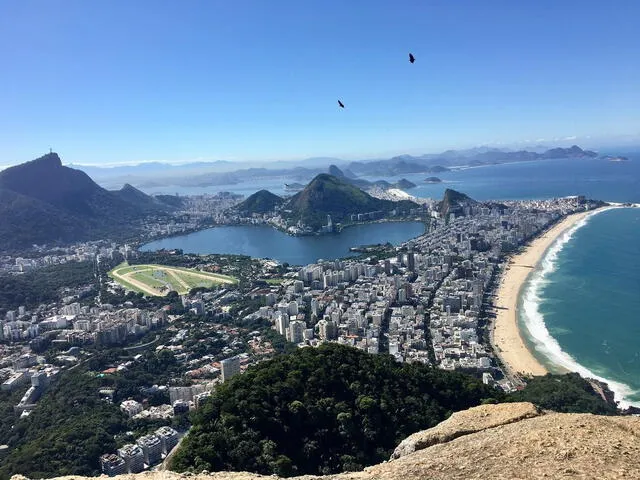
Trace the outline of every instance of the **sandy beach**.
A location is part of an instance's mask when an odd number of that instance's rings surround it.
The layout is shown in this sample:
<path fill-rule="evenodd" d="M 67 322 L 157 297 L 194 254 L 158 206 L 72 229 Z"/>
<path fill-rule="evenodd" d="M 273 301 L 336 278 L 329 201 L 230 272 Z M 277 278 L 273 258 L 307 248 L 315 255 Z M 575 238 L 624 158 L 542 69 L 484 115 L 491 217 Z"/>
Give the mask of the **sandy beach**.
<path fill-rule="evenodd" d="M 496 303 L 496 318 L 493 324 L 492 342 L 494 350 L 511 373 L 518 373 L 528 375 L 543 375 L 547 373 L 546 369 L 531 353 L 524 342 L 518 326 L 517 304 L 520 291 L 529 275 L 537 265 L 548 248 L 558 236 L 578 222 L 594 210 L 570 215 L 557 224 L 543 235 L 537 238 L 521 253 L 510 259 L 498 289 Z"/>

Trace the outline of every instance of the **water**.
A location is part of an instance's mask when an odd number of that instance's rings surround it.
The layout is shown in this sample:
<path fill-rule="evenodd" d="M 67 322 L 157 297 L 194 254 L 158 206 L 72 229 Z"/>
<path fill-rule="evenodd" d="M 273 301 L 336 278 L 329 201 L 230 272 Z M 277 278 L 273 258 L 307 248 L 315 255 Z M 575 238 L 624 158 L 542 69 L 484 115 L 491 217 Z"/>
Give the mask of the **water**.
<path fill-rule="evenodd" d="M 607 381 L 623 404 L 640 404 L 640 345 L 636 342 L 640 334 L 640 209 L 610 209 L 589 217 L 561 236 L 547 252 L 541 263 L 541 267 L 530 279 L 521 296 L 521 323 L 527 329 L 537 356 L 553 371 L 562 368 Z"/>
<path fill-rule="evenodd" d="M 630 153 L 620 152 L 635 161 L 625 162 L 612 162 L 596 159 L 579 159 L 545 160 L 469 168 L 440 173 L 435 175 L 444 181 L 440 184 L 425 184 L 424 179 L 433 174 L 408 174 L 390 177 L 362 177 L 368 180 L 378 180 L 383 179 L 393 183 L 404 177 L 416 184 L 417 188 L 406 190 L 409 194 L 419 197 L 441 198 L 446 188 L 456 189 L 478 200 L 504 199 L 502 200 L 539 199 L 582 194 L 592 198 L 623 202 L 628 201 L 640 202 L 640 152 Z M 261 189 L 265 188 L 278 195 L 292 195 L 284 191 L 284 183 L 306 183 L 302 180 L 286 177 L 255 178 L 238 184 L 206 187 L 157 187 L 153 189 L 142 189 L 147 193 L 176 193 L 188 195 L 207 193 L 213 194 L 223 190 L 247 196 Z"/>
<path fill-rule="evenodd" d="M 340 234 L 330 235 L 293 237 L 267 226 L 221 226 L 185 235 L 155 241 L 142 246 L 141 251 L 152 251 L 160 249 L 181 249 L 186 253 L 197 253 L 201 254 L 214 253 L 241 254 L 261 258 L 271 258 L 292 264 L 303 265 L 315 262 L 320 258 L 329 260 L 359 254 L 349 252 L 349 247 L 389 242 L 396 245 L 422 234 L 426 230 L 422 222 L 390 222 L 359 225 L 346 228 Z"/>

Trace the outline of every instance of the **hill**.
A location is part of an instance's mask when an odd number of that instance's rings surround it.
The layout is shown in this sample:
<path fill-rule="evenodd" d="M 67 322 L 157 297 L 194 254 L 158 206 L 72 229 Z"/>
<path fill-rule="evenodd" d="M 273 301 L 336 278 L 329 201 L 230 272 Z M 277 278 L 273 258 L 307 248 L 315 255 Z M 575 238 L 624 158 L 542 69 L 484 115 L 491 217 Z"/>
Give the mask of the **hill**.
<path fill-rule="evenodd" d="M 193 428 L 174 458 L 172 468 L 182 471 L 193 467 L 197 470 L 245 470 L 266 474 L 276 473 L 280 475 L 332 473 L 347 470 L 354 470 L 389 458 L 395 446 L 409 434 L 437 424 L 451 412 L 467 408 L 490 398 L 503 398 L 502 392 L 484 385 L 479 380 L 463 374 L 433 369 L 421 364 L 400 364 L 389 355 L 371 355 L 356 349 L 332 343 L 315 348 L 304 348 L 259 364 L 216 389 L 211 399 L 195 414 Z"/>
<path fill-rule="evenodd" d="M 153 212 L 165 211 L 174 207 L 175 201 L 178 197 L 166 195 L 160 196 L 151 196 L 146 194 L 138 189 L 127 183 L 119 190 L 111 192 L 122 200 L 130 204 L 138 207 L 142 210 Z M 167 198 L 167 202 L 163 201 Z"/>
<path fill-rule="evenodd" d="M 528 402 L 479 406 L 455 413 L 450 418 L 434 427 L 411 436 L 396 449 L 392 459 L 358 472 L 312 477 L 316 480 L 394 480 L 417 479 L 448 480 L 492 479 L 503 480 L 521 479 L 526 480 L 569 478 L 596 480 L 617 480 L 625 478 L 640 478 L 640 460 L 638 442 L 640 435 L 640 420 L 636 417 L 608 417 L 589 414 L 566 414 L 541 411 Z M 196 480 L 280 480 L 275 476 L 266 476 L 249 473 L 221 472 L 210 474 L 205 472 L 192 477 Z M 186 475 L 164 471 L 122 476 L 126 480 L 182 480 Z M 91 480 L 87 477 L 60 477 L 54 480 Z M 294 477 L 290 480 L 308 480 L 310 477 Z M 24 477 L 13 477 L 17 480 L 25 480 Z"/>
<path fill-rule="evenodd" d="M 250 215 L 254 213 L 264 214 L 265 213 L 272 212 L 285 201 L 282 198 L 266 190 L 260 190 L 250 196 L 234 208 L 238 211 L 246 215 Z"/>
<path fill-rule="evenodd" d="M 444 193 L 443 200 L 440 202 L 439 209 L 440 214 L 443 218 L 452 213 L 459 215 L 463 214 L 463 208 L 466 206 L 476 204 L 477 202 L 466 195 L 466 194 L 447 188 Z"/>
<path fill-rule="evenodd" d="M 299 220 L 315 229 L 319 228 L 327 222 L 327 215 L 330 215 L 334 223 L 343 222 L 350 214 L 364 213 L 377 211 L 388 212 L 394 209 L 407 210 L 418 206 L 414 203 L 409 201 L 395 202 L 375 198 L 353 185 L 346 179 L 337 177 L 327 174 L 319 174 L 302 191 L 293 196 L 285 206 L 285 209 L 290 211 L 290 217 L 295 221 Z"/>
<path fill-rule="evenodd" d="M 5 249 L 30 247 L 34 243 L 77 241 L 98 238 L 116 230 L 121 232 L 130 229 L 132 221 L 139 219 L 147 213 L 150 205 L 157 204 L 157 212 L 167 208 L 160 202 L 129 186 L 117 192 L 108 191 L 99 186 L 84 172 L 63 166 L 57 153 L 51 153 L 35 160 L 3 170 L 0 174 L 0 210 L 3 220 L 0 224 L 0 241 Z"/>

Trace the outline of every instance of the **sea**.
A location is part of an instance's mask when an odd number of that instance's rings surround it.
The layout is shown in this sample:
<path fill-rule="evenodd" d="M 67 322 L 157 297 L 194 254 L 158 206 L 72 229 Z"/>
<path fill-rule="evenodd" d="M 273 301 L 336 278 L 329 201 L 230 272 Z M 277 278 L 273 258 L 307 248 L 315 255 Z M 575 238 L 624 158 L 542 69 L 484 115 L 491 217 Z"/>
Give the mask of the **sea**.
<path fill-rule="evenodd" d="M 607 382 L 622 406 L 640 406 L 640 208 L 614 208 L 588 217 L 563 235 L 547 250 L 537 269 L 531 275 L 520 294 L 519 320 L 526 342 L 536 357 L 553 372 L 574 371 Z M 577 195 L 613 202 L 640 203 L 640 151 L 606 151 L 611 155 L 623 155 L 630 159 L 625 162 L 615 162 L 599 159 L 580 159 L 548 160 L 457 169 L 436 175 L 443 181 L 438 184 L 425 184 L 424 178 L 431 175 L 404 175 L 383 178 L 392 182 L 404 177 L 418 185 L 407 192 L 414 196 L 440 199 L 446 188 L 453 188 L 479 200 L 512 200 L 539 199 Z M 250 182 L 213 188 L 208 192 L 225 191 L 249 194 L 267 186 L 275 193 L 282 195 L 285 179 L 270 180 L 268 185 Z"/>

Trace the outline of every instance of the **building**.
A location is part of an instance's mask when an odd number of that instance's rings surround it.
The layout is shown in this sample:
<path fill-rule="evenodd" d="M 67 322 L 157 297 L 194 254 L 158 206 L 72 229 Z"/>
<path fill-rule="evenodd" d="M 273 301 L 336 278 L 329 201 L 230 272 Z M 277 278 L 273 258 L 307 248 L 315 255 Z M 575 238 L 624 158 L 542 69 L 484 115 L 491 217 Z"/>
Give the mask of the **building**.
<path fill-rule="evenodd" d="M 138 402 L 134 400 L 127 400 L 122 402 L 120 406 L 121 410 L 125 413 L 130 417 L 132 417 L 137 414 L 141 412 L 143 409 L 142 405 Z"/>
<path fill-rule="evenodd" d="M 240 358 L 237 356 L 232 357 L 222 360 L 221 363 L 222 381 L 224 382 L 228 379 L 239 373 L 240 373 Z"/>
<path fill-rule="evenodd" d="M 172 428 L 167 426 L 163 426 L 156 430 L 155 433 L 159 438 L 161 442 L 162 450 L 165 455 L 169 453 L 177 444 L 179 439 L 177 431 Z"/>
<path fill-rule="evenodd" d="M 158 436 L 154 434 L 149 434 L 139 438 L 136 443 L 142 449 L 145 463 L 150 466 L 158 463 L 161 459 L 163 451 L 162 442 Z"/>
<path fill-rule="evenodd" d="M 121 475 L 127 473 L 127 468 L 125 460 L 119 456 L 114 454 L 105 454 L 100 457 L 100 461 L 101 467 L 103 473 L 109 476 Z"/>
<path fill-rule="evenodd" d="M 12 391 L 29 381 L 29 376 L 24 372 L 18 372 L 13 375 L 4 382 L 2 384 L 0 388 L 4 391 Z"/>
<path fill-rule="evenodd" d="M 117 450 L 118 454 L 124 461 L 126 465 L 126 469 L 127 473 L 137 473 L 141 472 L 144 468 L 144 454 L 141 448 L 137 445 L 132 444 L 128 444 Z"/>
<path fill-rule="evenodd" d="M 297 320 L 290 323 L 289 327 L 290 333 L 290 341 L 294 343 L 299 343 L 303 342 L 304 338 L 304 331 L 306 328 L 306 324 L 302 321 Z"/>

